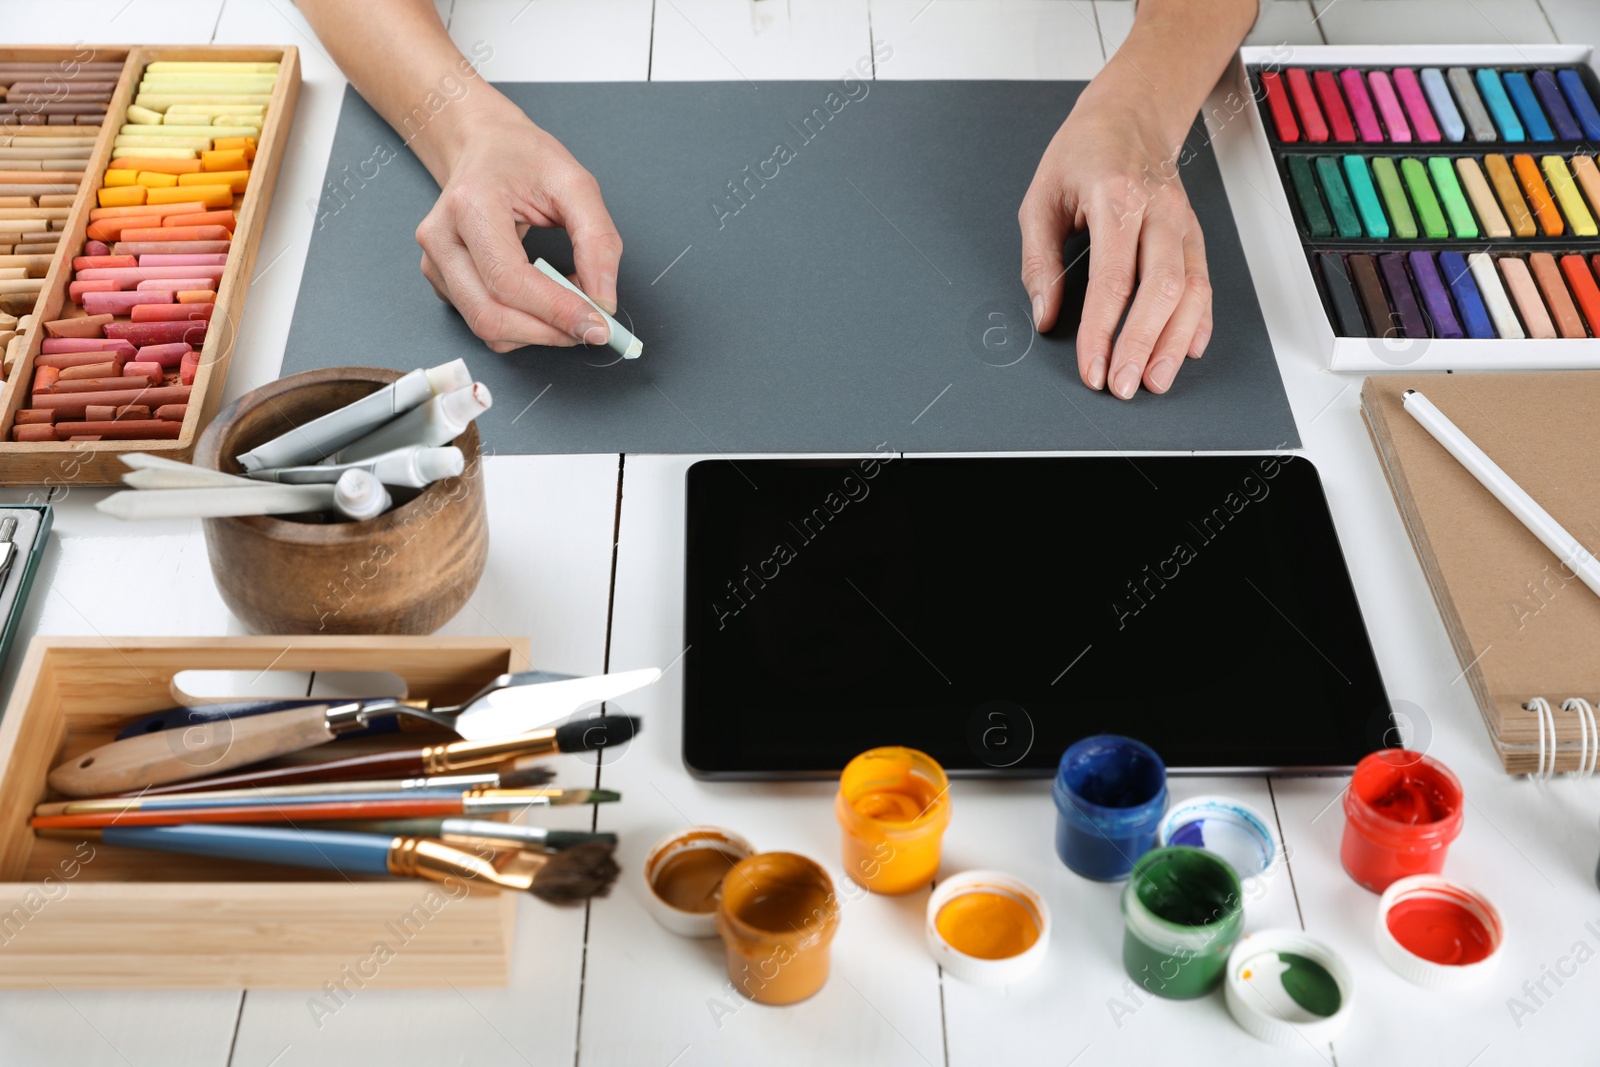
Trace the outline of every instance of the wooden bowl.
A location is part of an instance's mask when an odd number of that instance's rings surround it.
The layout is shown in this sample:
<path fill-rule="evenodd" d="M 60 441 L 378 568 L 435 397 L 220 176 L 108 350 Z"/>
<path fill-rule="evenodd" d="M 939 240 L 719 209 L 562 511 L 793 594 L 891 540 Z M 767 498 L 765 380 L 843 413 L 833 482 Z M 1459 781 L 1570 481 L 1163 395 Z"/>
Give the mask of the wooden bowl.
<path fill-rule="evenodd" d="M 426 634 L 435 632 L 459 611 L 477 586 L 487 561 L 488 533 L 478 430 L 472 425 L 452 443 L 464 452 L 464 475 L 433 483 L 408 501 L 369 521 L 355 522 L 322 515 L 204 518 L 204 532 L 215 581 L 227 606 L 254 631 L 278 634 Z M 244 473 L 234 457 L 276 436 L 372 392 L 401 376 L 385 368 L 348 367 L 310 371 L 283 378 L 246 394 L 220 412 L 196 445 L 194 464 L 234 474 Z"/>

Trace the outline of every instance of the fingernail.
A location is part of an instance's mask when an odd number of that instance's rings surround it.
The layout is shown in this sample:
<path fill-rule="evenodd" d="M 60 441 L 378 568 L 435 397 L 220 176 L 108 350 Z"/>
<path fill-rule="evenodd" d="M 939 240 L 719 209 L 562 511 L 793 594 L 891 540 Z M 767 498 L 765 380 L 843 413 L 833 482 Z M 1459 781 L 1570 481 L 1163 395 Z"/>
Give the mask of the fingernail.
<path fill-rule="evenodd" d="M 1116 373 L 1113 385 L 1113 392 L 1121 399 L 1130 399 L 1136 391 L 1140 377 L 1140 368 L 1131 364 L 1127 364 Z"/>
<path fill-rule="evenodd" d="M 1037 330 L 1044 313 L 1044 300 L 1042 295 L 1034 295 L 1032 299 L 1032 308 L 1033 322 Z"/>
<path fill-rule="evenodd" d="M 592 315 L 585 321 L 589 324 L 580 336 L 585 343 L 597 346 L 606 344 L 609 338 L 609 329 L 602 318 Z"/>
<path fill-rule="evenodd" d="M 1203 354 L 1210 339 L 1210 332 L 1203 330 L 1199 330 L 1194 336 L 1191 345 L 1191 354 L 1193 358 L 1198 358 Z"/>
<path fill-rule="evenodd" d="M 1153 391 L 1163 393 L 1167 391 L 1176 375 L 1178 367 L 1178 361 L 1174 359 L 1162 359 L 1151 367 L 1148 374 Z"/>
<path fill-rule="evenodd" d="M 1103 389 L 1105 385 L 1107 362 L 1104 357 L 1096 357 L 1091 361 L 1088 373 L 1088 383 L 1091 388 L 1098 390 Z"/>

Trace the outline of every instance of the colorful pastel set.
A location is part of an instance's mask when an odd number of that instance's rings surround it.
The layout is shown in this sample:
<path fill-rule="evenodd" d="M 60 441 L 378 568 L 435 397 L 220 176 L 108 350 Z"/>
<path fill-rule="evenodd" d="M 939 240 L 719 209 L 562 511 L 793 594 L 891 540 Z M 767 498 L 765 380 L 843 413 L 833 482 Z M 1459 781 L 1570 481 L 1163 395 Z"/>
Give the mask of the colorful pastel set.
<path fill-rule="evenodd" d="M 1292 68 L 1259 62 L 1246 48 L 1246 83 L 1258 104 L 1264 134 L 1331 338 L 1332 366 L 1361 370 L 1401 364 L 1446 367 L 1600 365 L 1583 349 L 1539 348 L 1531 343 L 1600 339 L 1600 82 L 1584 57 L 1477 48 L 1420 50 L 1370 49 L 1375 61 L 1361 61 L 1362 49 L 1297 50 Z M 1478 350 L 1409 345 L 1414 341 L 1514 341 L 1528 347 L 1500 355 Z"/>
<path fill-rule="evenodd" d="M 115 484 L 123 468 L 115 456 L 133 446 L 183 460 L 217 406 L 261 226 L 264 222 L 298 85 L 297 53 L 283 48 L 138 48 L 109 53 L 84 50 L 91 59 L 40 48 L 27 69 L 47 67 L 95 108 L 15 127 L 8 144 L 40 145 L 70 117 L 79 139 L 61 147 L 74 169 L 48 176 L 59 183 L 26 210 L 48 213 L 49 250 L 17 252 L 34 300 L 27 329 L 12 339 L 0 408 L 0 483 L 41 484 L 69 478 L 76 484 Z M 80 124 L 109 115 L 116 120 L 92 127 Z"/>

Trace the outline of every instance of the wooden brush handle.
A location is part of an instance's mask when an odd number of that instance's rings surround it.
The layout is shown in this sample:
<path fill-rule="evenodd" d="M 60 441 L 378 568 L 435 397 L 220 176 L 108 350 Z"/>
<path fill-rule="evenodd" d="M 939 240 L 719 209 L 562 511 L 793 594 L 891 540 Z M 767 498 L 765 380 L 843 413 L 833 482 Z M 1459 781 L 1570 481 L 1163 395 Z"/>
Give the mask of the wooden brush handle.
<path fill-rule="evenodd" d="M 137 793 L 141 797 L 173 793 L 359 779 L 395 778 L 423 774 L 423 749 L 413 748 L 304 764 L 250 771 L 201 780 L 154 787 Z"/>
<path fill-rule="evenodd" d="M 78 797 L 137 790 L 146 786 L 180 782 L 263 761 L 332 741 L 334 736 L 327 726 L 327 703 L 247 718 L 206 724 L 182 730 L 166 731 L 110 742 L 56 767 L 48 775 L 49 786 L 58 792 Z"/>

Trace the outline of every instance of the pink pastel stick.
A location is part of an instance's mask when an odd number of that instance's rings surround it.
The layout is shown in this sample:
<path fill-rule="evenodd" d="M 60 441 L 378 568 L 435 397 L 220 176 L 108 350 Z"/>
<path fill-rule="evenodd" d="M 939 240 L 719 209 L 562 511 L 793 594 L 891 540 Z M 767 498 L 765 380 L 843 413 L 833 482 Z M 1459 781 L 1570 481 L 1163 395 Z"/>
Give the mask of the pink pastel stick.
<path fill-rule="evenodd" d="M 161 384 L 164 379 L 164 370 L 162 366 L 153 362 L 131 361 L 124 365 L 122 373 L 124 377 L 143 377 L 153 386 Z"/>
<path fill-rule="evenodd" d="M 165 266 L 225 266 L 228 258 L 226 254 L 145 254 L 138 257 L 137 265 L 142 267 Z"/>
<path fill-rule="evenodd" d="M 125 340 L 102 338 L 45 338 L 42 343 L 42 352 L 48 354 L 93 351 L 104 351 L 121 352 L 131 359 L 137 350 L 133 344 Z"/>
<path fill-rule="evenodd" d="M 1351 111 L 1362 140 L 1369 143 L 1379 143 L 1385 139 L 1364 80 L 1360 71 L 1352 68 L 1341 72 L 1340 81 L 1350 105 Z"/>
<path fill-rule="evenodd" d="M 1392 74 L 1394 85 L 1416 131 L 1418 139 L 1423 142 L 1440 142 L 1442 137 L 1419 82 L 1413 70 L 1406 68 L 1396 68 Z"/>
<path fill-rule="evenodd" d="M 224 267 L 165 266 L 153 267 L 94 268 L 78 272 L 77 277 L 81 280 L 112 280 L 124 284 L 135 284 L 141 281 L 163 278 L 203 278 L 210 282 L 220 282 Z"/>
<path fill-rule="evenodd" d="M 136 359 L 141 362 L 154 362 L 166 369 L 178 366 L 183 356 L 194 349 L 189 343 L 181 342 L 168 344 L 148 345 L 137 350 Z"/>
<path fill-rule="evenodd" d="M 200 289 L 209 283 L 209 279 L 200 278 L 180 277 L 182 278 L 160 278 L 146 280 L 138 283 L 137 289 L 142 291 L 163 290 L 174 292 Z"/>
<path fill-rule="evenodd" d="M 1374 99 L 1384 124 L 1389 134 L 1389 140 L 1398 144 L 1412 141 L 1412 135 L 1403 110 L 1395 93 L 1393 84 L 1386 71 L 1374 71 L 1369 74 L 1369 81 Z"/>
<path fill-rule="evenodd" d="M 110 247 L 103 242 L 97 241 L 88 241 L 85 245 L 85 253 L 92 256 L 97 256 L 110 254 Z"/>
<path fill-rule="evenodd" d="M 69 297 L 73 303 L 81 304 L 83 295 L 90 292 L 106 292 L 115 291 L 120 288 L 119 283 L 113 280 L 75 280 L 69 284 Z"/>
<path fill-rule="evenodd" d="M 148 303 L 173 303 L 173 297 L 170 291 L 132 291 L 128 292 L 98 293 L 84 293 L 84 310 L 92 315 L 101 314 L 126 315 L 136 305 Z"/>

